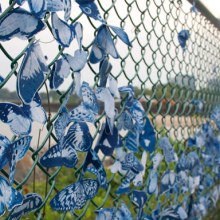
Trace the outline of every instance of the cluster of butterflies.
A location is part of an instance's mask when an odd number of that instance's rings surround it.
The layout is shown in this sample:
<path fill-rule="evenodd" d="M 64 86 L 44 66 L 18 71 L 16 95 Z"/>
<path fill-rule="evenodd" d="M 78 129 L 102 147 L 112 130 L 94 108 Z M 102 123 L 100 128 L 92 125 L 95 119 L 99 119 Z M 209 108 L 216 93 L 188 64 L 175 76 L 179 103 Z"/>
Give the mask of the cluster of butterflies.
<path fill-rule="evenodd" d="M 92 199 L 96 196 L 100 187 L 107 189 L 111 183 L 107 178 L 106 171 L 100 158 L 100 152 L 105 156 L 114 156 L 115 160 L 110 169 L 113 174 L 120 172 L 123 176 L 121 183 L 115 192 L 119 196 L 126 193 L 136 208 L 137 219 L 200 219 L 211 205 L 217 201 L 220 191 L 216 183 L 216 179 L 220 178 L 220 169 L 219 138 L 210 122 L 205 124 L 188 141 L 187 153 L 182 147 L 177 153 L 167 137 L 161 137 L 157 143 L 155 131 L 139 100 L 135 98 L 134 89 L 131 85 L 118 88 L 117 81 L 110 75 L 112 66 L 109 60 L 109 55 L 116 59 L 120 58 L 112 37 L 112 32 L 128 46 L 132 46 L 127 34 L 120 28 L 107 24 L 102 17 L 94 0 L 76 0 L 83 13 L 101 23 L 94 40 L 89 56 L 83 49 L 82 43 L 83 37 L 83 26 L 80 22 L 69 23 L 71 11 L 71 0 L 27 0 L 29 7 L 29 11 L 23 9 L 22 5 L 26 0 L 14 0 L 19 7 L 11 9 L 0 18 L 0 41 L 7 41 L 15 37 L 24 40 L 30 39 L 47 27 L 43 19 L 48 12 L 51 16 L 51 31 L 58 44 L 67 49 L 75 38 L 78 43 L 78 48 L 73 55 L 65 53 L 49 68 L 38 41 L 31 41 L 25 52 L 21 66 L 17 74 L 17 92 L 22 102 L 20 106 L 10 103 L 0 103 L 0 120 L 10 126 L 11 130 L 18 138 L 13 141 L 4 136 L 0 136 L 0 169 L 8 164 L 10 168 L 9 175 L 9 183 L 5 178 L 0 176 L 0 215 L 5 214 L 5 205 L 10 212 L 9 219 L 18 219 L 32 211 L 39 209 L 43 206 L 43 199 L 37 194 L 28 194 L 24 196 L 18 191 L 12 187 L 16 168 L 16 163 L 24 157 L 30 146 L 31 138 L 30 134 L 33 121 L 45 124 L 47 120 L 47 115 L 41 104 L 41 100 L 38 92 L 48 77 L 51 89 L 57 90 L 72 71 L 74 75 L 74 80 L 68 89 L 62 101 L 54 126 L 57 144 L 50 148 L 40 159 L 41 165 L 47 168 L 64 166 L 71 169 L 78 164 L 78 152 L 85 152 L 85 160 L 82 166 L 81 175 L 78 181 L 62 189 L 50 202 L 51 208 L 58 211 L 68 211 L 81 209 Z M 120 219 L 134 219 L 128 207 L 123 201 L 117 208 L 104 208 L 97 210 L 97 220 Z M 99 63 L 99 87 L 94 90 L 85 82 L 81 82 L 81 72 L 87 62 L 87 57 L 92 64 Z M 91 135 L 88 124 L 94 124 L 98 118 L 100 102 L 104 103 L 104 111 L 106 119 L 101 126 L 96 143 Z M 70 110 L 67 108 L 67 104 L 74 91 L 81 99 L 80 105 Z M 184 50 L 189 37 L 189 31 L 183 29 L 178 35 L 180 45 Z M 157 206 L 150 214 L 145 208 L 153 195 L 158 199 Z M 216 107 L 210 117 L 220 129 L 219 122 L 220 107 Z M 119 114 L 115 107 L 115 98 L 122 99 L 123 108 Z M 192 102 L 200 112 L 203 106 L 197 99 Z M 174 195 L 174 202 L 168 204 L 160 199 L 164 194 L 170 202 Z M 83 177 L 86 172 L 94 174 L 96 178 L 92 179 Z M 56 12 L 64 10 L 64 19 L 60 18 Z M 148 156 L 152 162 L 151 167 L 146 167 Z M 213 189 L 204 194 L 204 189 L 214 187 Z M 164 171 L 161 167 L 165 165 L 168 170 Z M 125 131 L 126 135 L 122 136 L 120 131 Z M 183 199 L 179 201 L 180 195 L 184 195 Z M 4 82 L 4 78 L 0 78 L 0 82 Z M 209 174 L 205 171 L 209 166 Z M 192 196 L 196 191 L 196 196 Z"/>

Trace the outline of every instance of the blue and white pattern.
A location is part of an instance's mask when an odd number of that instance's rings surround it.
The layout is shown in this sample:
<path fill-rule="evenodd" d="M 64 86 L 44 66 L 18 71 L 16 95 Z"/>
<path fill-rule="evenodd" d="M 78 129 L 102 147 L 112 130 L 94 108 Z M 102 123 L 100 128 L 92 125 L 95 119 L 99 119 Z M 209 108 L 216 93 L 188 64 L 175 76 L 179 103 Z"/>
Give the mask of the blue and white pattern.
<path fill-rule="evenodd" d="M 53 12 L 51 16 L 52 26 L 52 30 L 54 37 L 61 46 L 65 47 L 69 47 L 69 46 L 72 41 L 74 37 L 74 33 L 70 25 L 68 25 L 65 21 L 61 20 L 55 12 Z"/>
<path fill-rule="evenodd" d="M 18 73 L 17 80 L 17 86 L 18 94 L 22 101 L 26 104 L 30 104 L 34 97 L 37 92 L 44 82 L 45 78 L 45 74 L 49 72 L 48 67 L 46 63 L 46 60 L 41 50 L 39 42 L 35 42 L 28 47 L 25 53 L 25 55 Z"/>
<path fill-rule="evenodd" d="M 97 194 L 99 186 L 98 182 L 96 180 L 88 179 L 83 179 L 66 187 L 58 193 L 57 193 L 55 197 L 51 200 L 50 205 L 53 210 L 62 211 L 67 211 L 81 209 L 83 208 L 87 201 L 91 199 Z"/>
<path fill-rule="evenodd" d="M 11 103 L 0 103 L 0 120 L 5 123 L 9 125 L 12 132 L 16 135 L 22 136 L 27 135 L 31 132 L 32 125 L 32 121 L 36 121 L 42 124 L 46 124 L 47 116 L 45 111 L 41 105 L 41 103 L 40 98 L 38 94 L 36 94 L 32 102 L 28 105 L 22 104 L 24 105 L 19 106 Z"/>
<path fill-rule="evenodd" d="M 23 197 L 21 193 L 13 188 L 4 177 L 0 176 L 0 212 L 0 216 L 4 215 L 5 211 L 6 211 L 5 208 L 6 206 L 9 212 L 10 211 L 14 209 L 17 206 L 21 205 L 23 201 Z"/>
<path fill-rule="evenodd" d="M 29 193 L 31 194 L 27 194 L 23 197 L 23 201 L 21 205 L 15 207 L 10 215 L 9 220 L 19 220 L 24 216 L 34 211 L 39 208 L 43 204 L 43 200 L 42 200 L 41 196 L 36 193 Z"/>
<path fill-rule="evenodd" d="M 45 24 L 31 13 L 21 8 L 15 8 L 15 9 L 7 13 L 7 15 L 0 19 L 0 41 L 7 41 L 15 37 L 24 40 L 32 38 L 34 35 L 41 31 L 45 28 Z"/>
<path fill-rule="evenodd" d="M 30 136 L 23 137 L 13 142 L 10 141 L 6 136 L 0 135 L 0 169 L 1 169 L 7 164 L 9 164 L 10 169 L 9 178 L 11 184 L 13 184 L 16 166 L 16 163 L 21 160 L 22 160 L 25 155 L 27 152 L 30 146 L 30 144 L 32 137 Z"/>

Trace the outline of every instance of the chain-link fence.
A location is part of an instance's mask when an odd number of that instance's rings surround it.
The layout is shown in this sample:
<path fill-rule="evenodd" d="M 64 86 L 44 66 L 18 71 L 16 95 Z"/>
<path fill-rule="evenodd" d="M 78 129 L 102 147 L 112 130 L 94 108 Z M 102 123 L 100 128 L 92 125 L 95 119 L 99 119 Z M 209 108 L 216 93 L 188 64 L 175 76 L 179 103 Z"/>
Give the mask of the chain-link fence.
<path fill-rule="evenodd" d="M 110 58 L 113 67 L 111 74 L 118 82 L 119 86 L 132 84 L 135 89 L 135 96 L 141 101 L 146 113 L 151 120 L 158 136 L 166 135 L 171 138 L 176 145 L 184 144 L 190 135 L 194 134 L 195 130 L 209 117 L 211 109 L 220 103 L 220 91 L 219 86 L 220 68 L 219 63 L 220 57 L 219 30 L 202 15 L 191 11 L 192 5 L 186 1 L 154 0 L 127 0 L 123 1 L 117 0 L 107 0 L 103 1 L 97 0 L 100 12 L 108 23 L 123 28 L 127 32 L 132 43 L 132 47 L 128 47 L 123 44 L 113 35 L 120 56 L 117 60 Z M 17 174 L 16 188 L 28 191 L 34 191 L 40 193 L 43 197 L 43 205 L 34 213 L 37 219 L 95 219 L 94 211 L 100 208 L 116 206 L 122 201 L 126 201 L 131 210 L 133 206 L 125 195 L 119 196 L 115 194 L 115 190 L 120 184 L 123 177 L 120 173 L 114 174 L 107 173 L 109 185 L 107 190 L 100 190 L 98 195 L 93 199 L 81 210 L 70 213 L 53 213 L 48 204 L 51 198 L 66 185 L 73 183 L 81 176 L 81 165 L 86 155 L 79 155 L 80 160 L 73 171 L 66 168 L 46 169 L 39 164 L 39 159 L 46 150 L 56 142 L 53 127 L 54 122 L 58 115 L 54 106 L 54 100 L 50 99 L 46 80 L 41 90 L 48 95 L 47 103 L 43 103 L 48 112 L 49 118 L 46 126 L 42 129 L 37 125 L 33 126 L 34 143 L 28 155 L 29 159 L 25 164 L 26 168 L 24 174 Z M 0 44 L 1 73 L 5 78 L 0 88 L 8 87 L 12 90 L 21 61 L 26 48 L 35 40 L 39 40 L 43 51 L 47 57 L 50 68 L 65 50 L 57 44 L 51 33 L 50 15 L 48 13 L 44 18 L 47 28 L 43 34 L 39 34 L 28 42 L 14 40 Z M 83 50 L 90 51 L 94 37 L 100 24 L 82 14 L 77 4 L 72 1 L 73 7 L 70 22 L 80 21 L 84 27 Z M 82 73 L 82 79 L 90 83 L 95 89 L 98 85 L 99 77 L 99 66 L 88 63 Z M 185 51 L 180 47 L 177 36 L 182 29 L 190 30 L 190 37 Z M 72 80 L 68 78 L 60 90 L 56 91 L 61 103 Z M 195 99 L 202 100 L 204 104 L 202 111 L 198 114 L 191 101 Z M 92 133 L 96 137 L 100 131 L 103 115 L 96 120 Z M 156 198 L 151 197 L 145 208 L 146 212 L 151 212 L 154 208 Z M 14 1 L 9 1 L 5 6 L 2 16 L 17 6 Z M 114 162 L 114 157 L 109 158 L 103 157 L 102 161 L 106 168 Z M 74 51 L 75 43 L 65 51 Z M 7 170 L 0 170 L 8 178 Z M 122 108 L 116 105 L 120 114 Z M 6 128 L 3 132 L 9 132 Z M 20 164 L 25 163 L 21 160 Z"/>

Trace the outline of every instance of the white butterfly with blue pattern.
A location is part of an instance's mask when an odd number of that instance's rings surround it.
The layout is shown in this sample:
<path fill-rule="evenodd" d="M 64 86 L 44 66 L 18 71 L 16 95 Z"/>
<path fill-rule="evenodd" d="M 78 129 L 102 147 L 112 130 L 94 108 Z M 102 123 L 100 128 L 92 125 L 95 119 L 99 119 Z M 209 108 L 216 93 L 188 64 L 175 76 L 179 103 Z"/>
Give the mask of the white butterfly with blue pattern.
<path fill-rule="evenodd" d="M 9 125 L 11 130 L 15 135 L 22 136 L 30 134 L 32 126 L 32 121 L 36 121 L 42 124 L 46 124 L 47 117 L 46 113 L 44 109 L 41 105 L 41 101 L 39 96 L 37 92 L 32 102 L 28 105 L 23 104 L 19 106 L 15 104 L 11 103 L 0 103 L 0 120 L 5 123 Z"/>
<path fill-rule="evenodd" d="M 21 193 L 13 188 L 4 177 L 0 176 L 0 216 L 4 215 L 5 211 L 5 206 L 7 207 L 8 211 L 10 211 L 16 207 L 16 206 L 21 205 L 23 201 L 23 197 Z"/>
<path fill-rule="evenodd" d="M 8 163 L 10 168 L 9 179 L 11 184 L 13 183 L 14 179 L 15 171 L 16 167 L 16 163 L 24 157 L 28 150 L 30 146 L 30 144 L 32 137 L 30 136 L 26 136 L 12 142 L 5 136 L 1 135 L 0 136 L 0 169 L 1 169 Z"/>
<path fill-rule="evenodd" d="M 11 213 L 10 214 L 8 220 L 18 220 L 22 218 L 25 215 L 29 214 L 29 213 L 34 211 L 40 207 L 43 203 L 41 196 L 36 193 L 29 193 L 31 194 L 27 194 L 24 196 L 23 203 L 20 205 L 15 207 Z"/>
<path fill-rule="evenodd" d="M 7 41 L 15 37 L 20 38 L 18 39 L 26 40 L 31 38 L 36 34 L 41 31 L 45 28 L 45 24 L 39 19 L 26 10 L 20 8 L 16 8 L 11 11 L 7 13 L 4 17 L 0 19 L 0 41 Z"/>
<path fill-rule="evenodd" d="M 22 99 L 23 103 L 27 104 L 31 103 L 35 95 L 40 88 L 43 84 L 45 79 L 45 74 L 49 72 L 48 66 L 47 66 L 45 57 L 44 56 L 40 47 L 40 46 L 39 42 L 35 42 L 28 47 L 25 53 L 25 55 L 18 73 L 17 78 L 17 91 L 20 98 Z"/>

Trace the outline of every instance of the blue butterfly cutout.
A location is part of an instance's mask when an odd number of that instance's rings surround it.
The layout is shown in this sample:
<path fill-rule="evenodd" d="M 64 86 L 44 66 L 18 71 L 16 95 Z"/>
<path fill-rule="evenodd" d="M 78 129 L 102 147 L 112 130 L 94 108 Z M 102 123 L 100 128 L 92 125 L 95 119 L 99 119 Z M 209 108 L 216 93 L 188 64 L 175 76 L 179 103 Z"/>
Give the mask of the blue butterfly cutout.
<path fill-rule="evenodd" d="M 142 219 L 143 212 L 143 208 L 145 204 L 146 203 L 148 198 L 146 193 L 143 191 L 138 190 L 134 190 L 131 194 L 130 197 L 131 201 L 135 204 L 135 207 L 136 205 L 138 209 L 137 218 L 138 219 Z"/>
<path fill-rule="evenodd" d="M 82 97 L 84 106 L 88 109 L 92 110 L 94 113 L 98 114 L 99 107 L 98 104 L 96 95 L 92 89 L 87 82 L 83 82 L 81 86 L 80 92 Z"/>
<path fill-rule="evenodd" d="M 155 193 L 157 196 L 158 192 L 158 175 L 156 170 L 152 169 L 149 174 L 146 185 L 147 187 L 147 193 L 150 194 L 150 195 Z"/>
<path fill-rule="evenodd" d="M 21 205 L 23 201 L 23 197 L 21 193 L 13 188 L 6 179 L 1 176 L 0 177 L 0 212 L 0 216 L 4 215 L 5 211 L 5 206 L 7 207 L 8 211 L 9 211 L 13 210 L 16 206 Z"/>
<path fill-rule="evenodd" d="M 121 114 L 118 120 L 118 126 L 117 124 L 118 130 L 123 130 L 121 129 L 128 130 L 132 130 L 133 126 L 133 122 L 131 114 L 126 110 L 124 110 Z"/>
<path fill-rule="evenodd" d="M 11 103 L 0 103 L 0 120 L 5 123 L 9 124 L 11 130 L 15 135 L 22 136 L 27 135 L 31 132 L 32 122 L 32 121 L 36 121 L 40 123 L 45 124 L 45 123 L 47 119 L 46 113 L 42 106 L 41 105 L 41 101 L 39 96 L 37 92 L 33 100 L 29 105 L 25 105 L 25 104 L 19 106 L 15 104 Z"/>
<path fill-rule="evenodd" d="M 27 1 L 31 12 L 33 15 L 41 19 L 45 16 L 47 9 L 47 0 L 29 0 Z"/>
<path fill-rule="evenodd" d="M 52 28 L 52 32 L 54 37 L 61 46 L 65 47 L 69 47 L 69 46 L 72 41 L 74 37 L 74 31 L 72 27 L 67 23 L 59 18 L 57 14 L 54 11 L 51 16 Z"/>
<path fill-rule="evenodd" d="M 108 183 L 107 182 L 107 176 L 103 165 L 100 159 L 99 158 L 98 154 L 93 150 L 91 148 L 87 154 L 86 158 L 83 165 L 83 171 L 86 172 L 86 171 L 94 173 L 97 176 L 99 185 L 104 188 L 107 188 Z M 92 167 L 88 165 L 90 165 L 91 163 Z"/>
<path fill-rule="evenodd" d="M 170 163 L 174 161 L 175 161 L 175 154 L 173 146 L 171 145 L 168 138 L 166 137 L 162 137 L 162 139 L 161 137 L 159 141 L 158 145 L 159 143 L 159 148 L 163 150 L 163 152 L 165 159 L 166 163 Z"/>
<path fill-rule="evenodd" d="M 177 171 L 192 170 L 195 166 L 195 165 L 199 163 L 199 157 L 197 153 L 195 152 L 191 152 L 186 155 L 183 153 L 182 153 L 177 165 Z"/>
<path fill-rule="evenodd" d="M 96 20 L 98 20 L 103 23 L 105 22 L 100 14 L 100 13 L 96 4 L 94 1 L 95 0 L 76 0 L 76 1 L 79 5 L 80 8 L 84 14 Z"/>
<path fill-rule="evenodd" d="M 144 150 L 149 152 L 150 154 L 154 152 L 155 151 L 156 139 L 156 134 L 154 129 L 148 117 L 145 118 L 145 123 L 143 129 L 144 130 L 140 133 L 139 140 L 140 145 Z"/>
<path fill-rule="evenodd" d="M 121 147 L 123 144 L 120 136 L 116 127 L 114 126 L 112 135 L 108 124 L 109 123 L 103 123 L 102 126 L 100 133 L 99 138 L 97 141 L 97 143 L 95 149 L 96 153 L 100 149 L 105 156 L 111 156 L 113 153 L 115 148 Z"/>
<path fill-rule="evenodd" d="M 201 113 L 204 107 L 204 101 L 203 100 L 195 99 L 194 99 L 190 102 L 195 106 L 195 110 L 197 113 Z"/>
<path fill-rule="evenodd" d="M 45 28 L 45 24 L 39 19 L 26 10 L 20 8 L 16 8 L 11 11 L 7 13 L 7 15 L 0 19 L 0 41 L 7 41 L 15 37 L 17 37 L 21 39 L 29 39 L 33 37 L 36 34 L 41 31 Z"/>
<path fill-rule="evenodd" d="M 68 62 L 65 58 L 61 57 L 63 58 L 58 59 L 54 64 L 51 72 L 50 81 L 50 88 L 53 89 L 57 89 L 63 84 L 64 80 L 64 78 L 67 78 L 69 76 L 70 72 L 70 66 Z"/>
<path fill-rule="evenodd" d="M 88 200 L 92 199 L 96 195 L 98 191 L 99 185 L 98 181 L 91 179 L 83 179 L 66 187 L 58 193 L 57 193 L 55 197 L 51 200 L 50 205 L 53 210 L 62 211 L 67 211 L 79 209 L 82 209 Z"/>
<path fill-rule="evenodd" d="M 109 127 L 112 133 L 114 125 L 115 111 L 115 103 L 114 98 L 111 93 L 109 89 L 105 87 L 98 87 L 95 94 L 96 94 L 97 99 L 102 102 L 104 102 L 104 110 L 107 117 L 107 123 L 109 123 Z"/>
<path fill-rule="evenodd" d="M 71 5 L 71 0 L 45 0 L 47 4 L 47 11 L 53 12 L 64 11 L 64 18 L 67 22 L 69 20 L 71 13 L 72 3 Z"/>
<path fill-rule="evenodd" d="M 64 54 L 62 58 L 58 59 L 54 64 L 51 72 L 50 83 L 50 88 L 53 89 L 57 89 L 63 84 L 64 80 L 64 78 L 66 78 L 69 76 L 70 72 L 70 68 L 75 72 L 80 73 L 80 72 L 84 67 L 87 61 L 87 53 L 83 51 L 79 50 L 76 50 L 74 56 L 72 56 L 69 54 Z"/>
<path fill-rule="evenodd" d="M 133 152 L 130 152 L 126 154 L 124 159 L 121 163 L 122 167 L 122 169 L 127 171 L 130 170 L 134 171 L 136 173 L 142 172 L 144 169 L 143 165 L 141 163 L 134 154 Z"/>
<path fill-rule="evenodd" d="M 9 216 L 8 220 L 19 220 L 25 215 L 29 214 L 29 213 L 34 211 L 39 208 L 43 204 L 43 200 L 42 200 L 41 196 L 36 193 L 29 193 L 31 194 L 27 194 L 24 196 L 23 203 L 20 205 L 15 207 Z"/>
<path fill-rule="evenodd" d="M 125 146 L 130 150 L 134 152 L 137 152 L 138 151 L 139 141 L 139 133 L 136 126 L 132 126 L 134 127 L 130 130 L 129 130 L 125 139 Z"/>
<path fill-rule="evenodd" d="M 33 99 L 35 95 L 44 82 L 45 78 L 45 74 L 49 72 L 48 66 L 47 66 L 45 57 L 44 57 L 42 52 L 40 46 L 39 42 L 35 42 L 28 47 L 25 53 L 25 55 L 18 73 L 17 80 L 17 89 L 19 97 L 20 97 L 25 104 L 29 104 Z"/>
<path fill-rule="evenodd" d="M 165 171 L 162 176 L 161 179 L 160 192 L 161 194 L 165 192 L 167 192 L 174 188 L 175 185 L 177 180 L 176 173 L 174 171 L 170 170 L 171 171 Z"/>
<path fill-rule="evenodd" d="M 117 208 L 104 208 L 95 211 L 97 215 L 96 218 L 96 220 L 108 220 L 112 219 L 129 220 L 133 220 L 133 218 L 130 211 L 123 201 L 120 207 L 116 209 Z"/>
<path fill-rule="evenodd" d="M 23 137 L 15 141 L 11 142 L 6 136 L 0 135 L 0 169 L 2 169 L 8 162 L 10 169 L 9 179 L 11 184 L 13 183 L 14 179 L 15 172 L 16 166 L 17 161 L 21 160 L 24 157 L 28 150 L 30 146 L 30 144 L 32 137 L 30 136 Z"/>
<path fill-rule="evenodd" d="M 61 146 L 59 143 L 53 146 L 41 157 L 40 162 L 42 166 L 50 168 L 51 167 L 61 166 L 65 166 L 69 168 L 75 167 L 78 161 L 78 156 L 76 151 L 72 145 L 68 145 L 70 144 L 64 140 Z"/>
<path fill-rule="evenodd" d="M 186 43 L 190 36 L 189 30 L 184 30 L 186 29 L 182 30 L 178 33 L 178 40 L 180 44 L 180 45 L 185 51 L 186 45 Z"/>
<path fill-rule="evenodd" d="M 99 67 L 100 84 L 100 87 L 106 87 L 107 81 L 107 80 L 112 69 L 112 66 L 107 57 L 101 61 Z"/>
<path fill-rule="evenodd" d="M 110 33 L 109 27 L 113 30 L 118 37 L 126 44 L 129 46 L 131 46 L 131 44 L 126 33 L 125 33 L 123 29 L 112 26 L 106 26 L 108 25 L 102 24 L 98 29 L 98 31 L 94 41 L 92 49 L 90 55 L 89 59 L 91 63 L 97 63 L 101 61 L 109 54 L 114 58 L 116 59 L 119 58 L 119 55 L 117 51 L 113 40 L 111 36 L 111 31 Z"/>
<path fill-rule="evenodd" d="M 86 152 L 92 147 L 93 139 L 90 133 L 88 126 L 85 122 L 79 122 L 75 123 L 72 123 L 74 124 L 70 126 L 66 135 L 64 138 L 64 142 L 66 142 L 70 145 L 71 145 L 78 151 L 82 152 Z"/>

